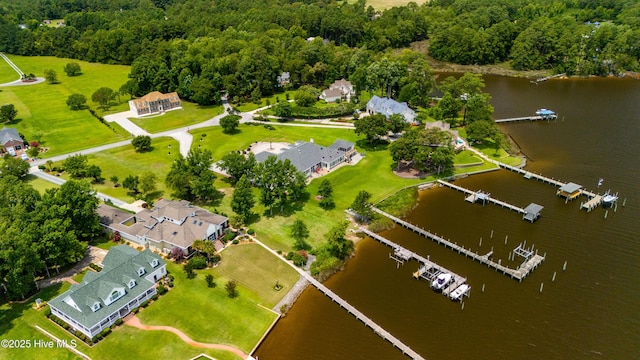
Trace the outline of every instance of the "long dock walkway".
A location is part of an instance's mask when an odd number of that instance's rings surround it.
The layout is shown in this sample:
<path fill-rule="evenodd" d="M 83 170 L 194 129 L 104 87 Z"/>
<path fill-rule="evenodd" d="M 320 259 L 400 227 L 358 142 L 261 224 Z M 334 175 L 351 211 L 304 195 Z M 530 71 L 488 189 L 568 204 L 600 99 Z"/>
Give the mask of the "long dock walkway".
<path fill-rule="evenodd" d="M 413 359 L 420 359 L 425 360 L 422 356 L 413 350 L 394 336 L 358 310 L 358 309 L 351 305 L 313 277 L 305 272 L 303 273 L 307 280 L 321 292 L 343 308 L 350 314 L 370 328 L 379 336 L 391 343 L 395 347 L 399 349 L 405 355 Z"/>
<path fill-rule="evenodd" d="M 406 261 L 412 258 L 418 261 L 421 265 L 419 269 L 414 273 L 414 277 L 419 278 L 423 278 L 429 281 L 433 280 L 438 274 L 444 273 L 448 273 L 452 275 L 452 280 L 448 286 L 442 292 L 443 295 L 447 296 L 454 290 L 466 282 L 467 279 L 417 254 L 365 228 L 360 228 L 358 229 L 372 238 L 392 248 L 396 254 L 402 254 L 402 260 Z"/>
<path fill-rule="evenodd" d="M 497 123 L 505 123 L 511 122 L 530 121 L 549 120 L 553 120 L 557 118 L 557 116 L 543 116 L 536 115 L 532 116 L 520 117 L 511 118 L 495 119 L 494 122 Z"/>
<path fill-rule="evenodd" d="M 516 280 L 521 281 L 532 271 L 544 261 L 545 257 L 537 254 L 533 254 L 522 263 L 516 270 L 503 265 L 501 265 L 501 261 L 497 263 L 490 259 L 492 252 L 482 255 L 465 248 L 439 236 L 431 233 L 405 221 L 374 207 L 373 206 L 372 210 L 390 219 L 396 223 L 437 243 L 451 249 L 472 259 L 488 266 Z"/>
<path fill-rule="evenodd" d="M 491 197 L 487 194 L 483 194 L 482 198 L 480 200 L 489 202 L 522 214 L 528 213 L 522 208 Z M 442 185 L 469 195 L 468 201 L 473 202 L 477 200 L 476 196 L 478 193 L 457 185 L 451 183 L 446 181 L 441 180 L 437 180 L 438 183 Z"/>

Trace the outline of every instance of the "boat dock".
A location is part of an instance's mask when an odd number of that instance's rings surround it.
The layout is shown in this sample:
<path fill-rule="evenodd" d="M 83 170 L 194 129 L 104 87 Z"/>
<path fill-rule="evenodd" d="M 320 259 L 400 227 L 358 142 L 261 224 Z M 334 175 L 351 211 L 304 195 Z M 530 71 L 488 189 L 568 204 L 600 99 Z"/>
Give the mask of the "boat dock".
<path fill-rule="evenodd" d="M 413 274 L 414 278 L 419 279 L 421 278 L 427 280 L 430 284 L 439 274 L 448 273 L 452 275 L 452 280 L 442 292 L 443 295 L 447 296 L 461 285 L 465 283 L 467 279 L 413 252 L 365 228 L 358 229 L 372 238 L 390 247 L 394 250 L 394 253 L 389 255 L 391 259 L 395 260 L 398 264 L 402 264 L 406 261 L 413 259 L 417 260 L 421 265 L 419 269 Z"/>
<path fill-rule="evenodd" d="M 481 191 L 474 192 L 470 190 L 443 180 L 436 180 L 441 185 L 462 192 L 469 196 L 464 199 L 472 204 L 478 201 L 482 201 L 482 203 L 489 202 L 516 212 L 523 215 L 523 220 L 527 220 L 531 222 L 535 221 L 538 218 L 543 207 L 534 203 L 529 204 L 525 209 L 491 197 L 489 193 L 485 193 Z"/>
<path fill-rule="evenodd" d="M 528 257 L 519 265 L 517 269 L 513 269 L 506 266 L 501 265 L 501 259 L 497 263 L 491 260 L 492 251 L 484 255 L 479 254 L 454 243 L 437 235 L 431 233 L 405 221 L 372 206 L 372 210 L 390 219 L 396 223 L 437 243 L 453 250 L 500 272 L 505 275 L 509 276 L 513 279 L 520 281 L 524 279 L 545 260 L 545 256 L 541 256 L 537 254 L 537 250 Z"/>
<path fill-rule="evenodd" d="M 321 292 L 343 308 L 350 314 L 370 328 L 379 336 L 391 343 L 395 347 L 399 349 L 405 355 L 413 359 L 425 360 L 422 356 L 413 350 L 394 336 L 365 315 L 356 308 L 340 297 L 324 285 L 310 275 L 305 272 L 300 272 L 307 280 Z"/>
<path fill-rule="evenodd" d="M 516 122 L 529 121 L 552 120 L 557 119 L 557 115 L 546 116 L 534 115 L 533 116 L 517 117 L 513 118 L 509 118 L 497 119 L 493 121 L 496 123 L 503 123 Z"/>

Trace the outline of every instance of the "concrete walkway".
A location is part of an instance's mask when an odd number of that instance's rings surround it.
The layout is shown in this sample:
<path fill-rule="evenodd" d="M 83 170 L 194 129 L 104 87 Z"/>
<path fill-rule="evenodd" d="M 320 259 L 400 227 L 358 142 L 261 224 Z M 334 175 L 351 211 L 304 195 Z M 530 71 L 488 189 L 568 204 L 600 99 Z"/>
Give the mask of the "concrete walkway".
<path fill-rule="evenodd" d="M 50 278 L 37 281 L 37 284 L 40 289 L 51 286 L 64 281 L 73 282 L 70 278 L 76 275 L 89 266 L 90 263 L 101 264 L 107 253 L 106 250 L 93 246 L 88 246 L 84 258 L 72 268 L 63 273 Z"/>
<path fill-rule="evenodd" d="M 141 128 L 128 119 L 136 116 L 132 111 L 125 111 L 123 112 L 106 115 L 105 114 L 104 119 L 108 122 L 115 122 L 134 136 L 147 135 L 151 135 L 147 131 Z"/>
<path fill-rule="evenodd" d="M 181 331 L 173 327 L 167 326 L 151 326 L 142 324 L 135 314 L 134 316 L 125 321 L 125 324 L 129 326 L 144 330 L 157 330 L 168 331 L 174 333 L 184 342 L 192 346 L 200 348 L 206 348 L 223 350 L 231 352 L 239 356 L 244 359 L 248 359 L 249 355 L 240 349 L 234 346 L 222 344 L 216 344 L 196 342 Z"/>

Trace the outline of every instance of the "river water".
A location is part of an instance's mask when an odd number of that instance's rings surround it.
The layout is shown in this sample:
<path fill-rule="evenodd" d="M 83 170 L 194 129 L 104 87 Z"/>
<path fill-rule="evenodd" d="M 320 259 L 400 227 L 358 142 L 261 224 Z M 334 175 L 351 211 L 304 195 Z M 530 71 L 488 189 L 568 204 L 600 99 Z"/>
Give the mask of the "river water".
<path fill-rule="evenodd" d="M 346 269 L 327 281 L 327 286 L 427 359 L 637 359 L 640 355 L 640 198 L 638 182 L 640 178 L 640 82 L 628 79 L 585 79 L 553 80 L 533 86 L 528 80 L 488 76 L 486 90 L 492 95 L 496 118 L 526 116 L 543 107 L 555 110 L 560 116 L 556 121 L 501 125 L 503 131 L 511 135 L 530 159 L 526 169 L 568 182 L 575 182 L 590 190 L 602 192 L 608 189 L 621 194 L 617 210 L 598 208 L 589 213 L 579 209 L 581 199 L 568 203 L 555 196 L 555 187 L 502 170 L 457 180 L 457 184 L 471 189 L 489 191 L 493 197 L 523 207 L 532 202 L 545 206 L 541 218 L 533 224 L 521 220 L 521 215 L 493 205 L 468 204 L 461 193 L 445 188 L 436 188 L 421 192 L 419 205 L 407 220 L 483 254 L 493 250 L 493 259 L 513 267 L 518 265 L 508 260 L 508 253 L 521 242 L 534 245 L 540 254 L 547 253 L 546 261 L 528 277 L 520 283 L 404 229 L 393 228 L 382 235 L 467 278 L 472 288 L 470 297 L 462 305 L 432 291 L 426 282 L 413 279 L 411 275 L 419 266 L 414 260 L 399 268 L 388 258 L 389 248 L 367 238 L 358 244 L 356 257 L 348 262 Z M 278 359 L 406 359 L 404 355 L 315 289 L 309 288 L 304 292 L 286 318 L 282 319 L 259 348 L 257 354 L 261 360 Z M 597 188 L 598 178 L 604 178 L 603 186 Z"/>

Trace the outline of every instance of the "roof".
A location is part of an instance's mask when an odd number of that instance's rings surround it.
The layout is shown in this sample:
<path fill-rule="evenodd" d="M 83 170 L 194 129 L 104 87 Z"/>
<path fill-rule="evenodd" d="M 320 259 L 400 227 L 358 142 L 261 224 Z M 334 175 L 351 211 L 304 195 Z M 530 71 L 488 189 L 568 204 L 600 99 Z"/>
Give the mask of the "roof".
<path fill-rule="evenodd" d="M 322 95 L 323 98 L 340 98 L 342 95 L 342 91 L 338 88 L 334 88 L 336 89 L 327 89 L 323 90 Z"/>
<path fill-rule="evenodd" d="M 569 193 L 573 193 L 582 189 L 582 186 L 571 182 L 570 182 L 560 187 L 558 191 L 563 192 Z"/>
<path fill-rule="evenodd" d="M 125 245 L 118 245 L 110 249 L 103 262 L 104 268 L 99 274 L 89 270 L 79 285 L 72 285 L 70 289 L 48 303 L 89 329 L 122 306 L 145 292 L 156 284 L 138 275 L 138 270 L 143 266 L 146 276 L 165 263 L 163 259 L 148 249 L 140 252 Z M 104 300 L 116 289 L 124 289 L 126 294 L 107 306 Z M 136 285 L 130 289 L 127 285 L 130 279 L 135 279 Z M 91 310 L 91 306 L 97 302 L 101 307 L 96 311 Z M 154 259 L 158 261 L 158 265 L 154 267 L 150 264 Z"/>
<path fill-rule="evenodd" d="M 173 92 L 165 94 L 157 91 L 154 91 L 135 100 L 131 100 L 136 107 L 137 108 L 142 108 L 147 107 L 148 103 L 150 102 L 168 100 L 174 102 L 181 101 L 177 93 L 178 92 Z"/>
<path fill-rule="evenodd" d="M 353 143 L 343 140 L 337 140 L 330 147 L 326 147 L 312 143 L 299 141 L 288 148 L 277 154 L 272 153 L 265 151 L 256 154 L 255 157 L 258 162 L 263 162 L 270 156 L 276 156 L 278 160 L 282 161 L 289 160 L 296 169 L 303 172 L 308 169 L 322 162 L 330 162 L 339 157 L 344 155 L 344 151 L 338 150 L 337 144 L 339 144 L 353 147 Z"/>
<path fill-rule="evenodd" d="M 199 207 L 190 205 L 188 201 L 175 201 L 159 199 L 151 209 L 146 209 L 134 214 L 103 204 L 99 205 L 97 209 L 101 224 L 113 230 L 129 234 L 141 238 L 145 237 L 155 241 L 165 241 L 182 248 L 188 248 L 196 239 L 206 239 L 210 226 L 220 227 L 228 221 L 228 217 L 212 213 Z"/>
<path fill-rule="evenodd" d="M 335 149 L 350 149 L 354 148 L 354 143 L 344 140 L 338 139 L 331 145 L 330 144 L 330 148 Z"/>
<path fill-rule="evenodd" d="M 343 78 L 344 79 L 337 80 L 333 83 L 331 84 L 330 89 L 336 89 L 343 88 L 352 89 L 353 87 L 353 85 L 348 81 Z"/>
<path fill-rule="evenodd" d="M 386 98 L 381 98 L 376 95 L 374 95 L 367 104 L 367 108 L 372 110 L 376 113 L 382 114 L 388 117 L 395 114 L 400 114 L 404 116 L 406 122 L 414 122 L 416 114 L 405 102 L 400 103 L 392 99 Z"/>
<path fill-rule="evenodd" d="M 3 145 L 13 140 L 22 142 L 23 141 L 18 132 L 15 128 L 5 128 L 7 127 L 0 129 L 0 143 Z"/>

